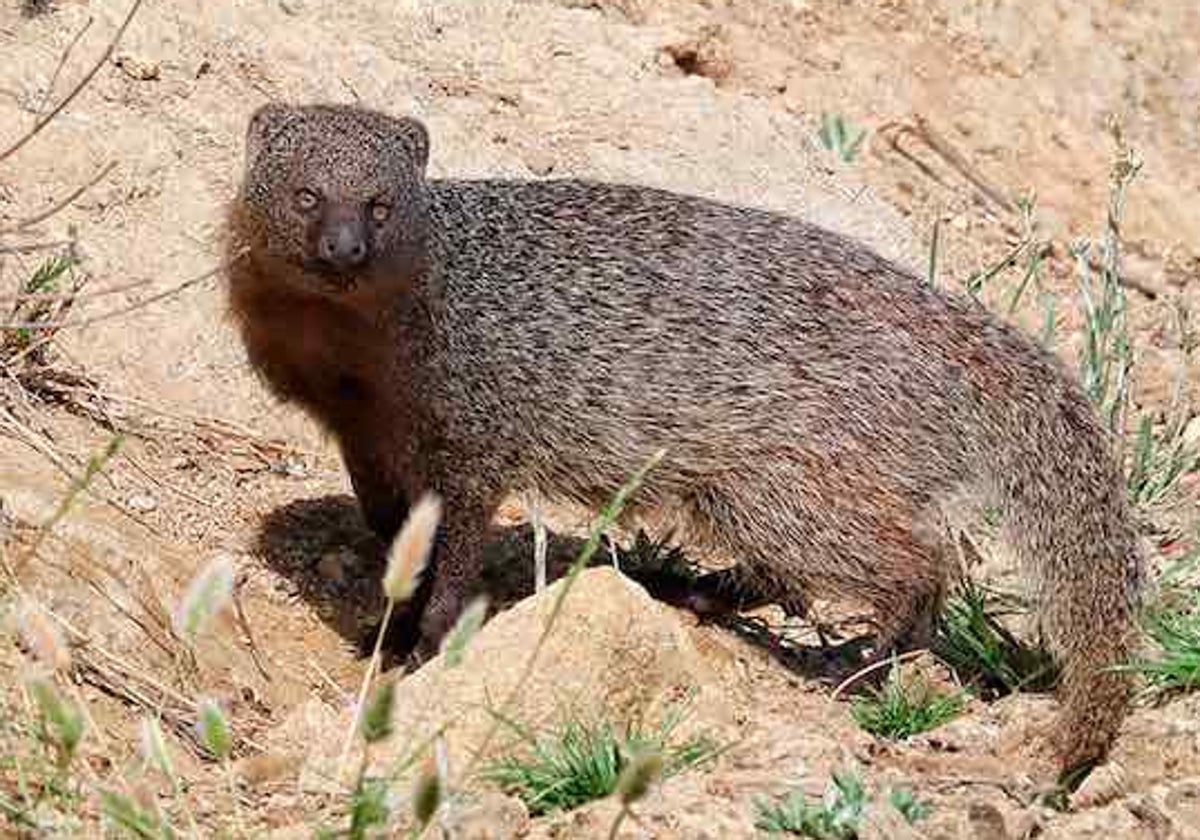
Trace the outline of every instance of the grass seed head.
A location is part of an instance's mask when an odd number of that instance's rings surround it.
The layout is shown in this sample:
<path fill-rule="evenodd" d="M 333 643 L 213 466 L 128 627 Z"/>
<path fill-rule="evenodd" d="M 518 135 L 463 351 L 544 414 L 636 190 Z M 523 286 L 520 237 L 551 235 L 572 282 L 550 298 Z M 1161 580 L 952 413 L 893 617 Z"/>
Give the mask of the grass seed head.
<path fill-rule="evenodd" d="M 410 511 L 403 526 L 390 547 L 387 568 L 383 581 L 383 585 L 386 596 L 397 603 L 403 603 L 410 599 L 417 588 L 430 556 L 441 517 L 442 502 L 436 494 L 426 493 Z"/>
<path fill-rule="evenodd" d="M 192 645 L 199 635 L 213 618 L 222 612 L 232 599 L 234 580 L 234 562 L 228 555 L 220 555 L 208 563 L 191 581 L 175 615 L 174 628 L 179 637 Z"/>
<path fill-rule="evenodd" d="M 442 786 L 436 763 L 432 758 L 427 760 L 416 783 L 413 795 L 413 804 L 414 816 L 420 828 L 424 828 L 430 821 L 440 805 L 442 796 Z"/>

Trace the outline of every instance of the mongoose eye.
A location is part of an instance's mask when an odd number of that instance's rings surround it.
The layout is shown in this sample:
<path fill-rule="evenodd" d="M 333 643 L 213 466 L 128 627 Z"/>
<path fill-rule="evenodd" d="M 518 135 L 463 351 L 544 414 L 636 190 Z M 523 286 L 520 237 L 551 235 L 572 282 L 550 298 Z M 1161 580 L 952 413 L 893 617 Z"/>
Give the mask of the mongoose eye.
<path fill-rule="evenodd" d="M 373 221 L 378 224 L 386 222 L 390 215 L 391 211 L 391 207 L 385 203 L 377 202 L 371 205 L 370 210 L 370 214 Z"/>
<path fill-rule="evenodd" d="M 306 188 L 302 188 L 296 192 L 295 199 L 297 207 L 303 211 L 308 211 L 314 209 L 319 202 L 319 198 L 315 192 Z"/>

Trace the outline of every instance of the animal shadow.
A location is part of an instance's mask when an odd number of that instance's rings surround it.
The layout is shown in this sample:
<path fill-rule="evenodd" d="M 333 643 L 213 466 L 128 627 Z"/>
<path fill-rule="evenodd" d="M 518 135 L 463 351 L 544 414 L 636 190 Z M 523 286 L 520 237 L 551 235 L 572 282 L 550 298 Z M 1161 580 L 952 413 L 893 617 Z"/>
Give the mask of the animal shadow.
<path fill-rule="evenodd" d="M 387 547 L 366 525 L 355 498 L 347 495 L 328 496 L 292 501 L 273 510 L 264 519 L 255 538 L 254 551 L 277 573 L 291 581 L 300 596 L 323 621 L 363 655 L 371 653 L 386 604 L 381 581 L 386 569 Z M 522 526 L 494 528 L 485 549 L 485 568 L 479 591 L 486 594 L 493 614 L 534 593 L 534 540 L 531 526 Z M 382 642 L 387 663 L 407 656 L 416 640 L 416 611 L 404 609 L 396 613 Z M 552 581 L 566 572 L 583 547 L 584 540 L 549 533 L 547 543 L 547 578 Z M 424 587 L 418 589 L 412 603 L 422 604 L 428 593 Z M 432 581 L 432 568 L 424 576 L 425 585 Z M 593 562 L 605 562 L 604 555 L 598 555 Z"/>
<path fill-rule="evenodd" d="M 291 501 L 273 510 L 262 520 L 253 549 L 271 569 L 293 583 L 297 593 L 329 627 L 364 656 L 371 654 L 386 605 L 381 583 L 386 567 L 387 546 L 366 526 L 355 498 L 346 494 Z M 864 643 L 856 638 L 839 645 L 798 645 L 759 619 L 734 613 L 715 616 L 699 617 L 699 621 L 721 627 L 763 651 L 798 676 L 829 682 L 843 673 Z M 484 549 L 485 565 L 479 591 L 488 596 L 491 615 L 533 594 L 534 539 L 531 525 L 495 527 Z M 646 589 L 654 598 L 685 611 L 687 582 L 655 564 L 622 552 L 621 571 Z M 417 635 L 415 610 L 401 610 L 393 617 L 382 643 L 386 668 L 405 662 Z M 547 539 L 547 579 L 551 582 L 566 573 L 585 545 L 584 539 L 550 532 Z M 608 551 L 602 548 L 591 558 L 591 566 L 610 563 Z M 413 603 L 420 604 L 428 593 L 418 590 Z M 426 573 L 425 584 L 432 580 L 432 574 Z"/>

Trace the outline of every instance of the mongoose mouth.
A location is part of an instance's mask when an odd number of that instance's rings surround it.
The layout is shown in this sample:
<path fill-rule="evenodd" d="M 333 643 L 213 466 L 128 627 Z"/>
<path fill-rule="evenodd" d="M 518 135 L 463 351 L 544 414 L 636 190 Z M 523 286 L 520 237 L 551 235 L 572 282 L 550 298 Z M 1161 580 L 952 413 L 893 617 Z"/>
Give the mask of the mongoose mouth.
<path fill-rule="evenodd" d="M 305 261 L 304 266 L 305 272 L 313 278 L 322 291 L 338 294 L 346 294 L 356 290 L 359 280 L 358 273 L 341 270 L 325 261 L 320 259 L 310 259 Z"/>

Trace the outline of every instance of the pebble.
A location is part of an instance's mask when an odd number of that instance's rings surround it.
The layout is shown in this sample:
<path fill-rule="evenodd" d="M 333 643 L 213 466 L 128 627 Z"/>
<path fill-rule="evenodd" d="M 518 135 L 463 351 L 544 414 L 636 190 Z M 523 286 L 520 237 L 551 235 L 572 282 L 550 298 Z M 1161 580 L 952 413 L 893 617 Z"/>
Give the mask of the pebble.
<path fill-rule="evenodd" d="M 134 511 L 143 512 L 150 512 L 158 509 L 159 503 L 156 497 L 148 493 L 142 492 L 130 495 L 126 500 L 127 507 Z"/>
<path fill-rule="evenodd" d="M 524 154 L 523 161 L 530 172 L 539 177 L 545 177 L 551 174 L 554 170 L 557 162 L 551 153 L 544 151 L 531 151 Z"/>

